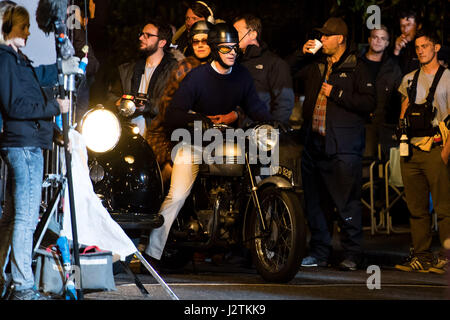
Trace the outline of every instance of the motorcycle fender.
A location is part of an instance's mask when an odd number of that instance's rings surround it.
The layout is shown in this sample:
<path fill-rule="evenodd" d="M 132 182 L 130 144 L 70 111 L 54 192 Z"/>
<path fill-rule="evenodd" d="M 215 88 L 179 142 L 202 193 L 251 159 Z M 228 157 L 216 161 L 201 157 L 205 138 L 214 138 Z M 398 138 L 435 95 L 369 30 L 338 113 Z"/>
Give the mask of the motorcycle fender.
<path fill-rule="evenodd" d="M 257 185 L 258 190 L 260 190 L 267 186 L 274 185 L 278 188 L 285 189 L 293 189 L 292 184 L 287 179 L 280 176 L 271 176 L 261 180 Z M 253 206 L 252 198 L 250 196 L 247 203 L 243 221 L 242 236 L 245 244 L 247 241 L 247 236 L 248 218 L 250 214 L 250 210 L 252 210 Z"/>
<path fill-rule="evenodd" d="M 271 176 L 261 180 L 257 185 L 257 188 L 260 189 L 264 186 L 269 185 L 274 185 L 279 188 L 293 188 L 291 182 L 284 178 L 280 176 Z"/>

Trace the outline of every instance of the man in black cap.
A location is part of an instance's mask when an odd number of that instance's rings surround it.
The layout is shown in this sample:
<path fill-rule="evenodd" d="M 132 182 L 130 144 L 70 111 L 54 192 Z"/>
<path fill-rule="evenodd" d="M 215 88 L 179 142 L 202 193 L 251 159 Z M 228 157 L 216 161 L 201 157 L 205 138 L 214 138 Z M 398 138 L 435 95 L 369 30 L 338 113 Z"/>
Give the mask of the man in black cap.
<path fill-rule="evenodd" d="M 331 242 L 332 234 L 332 215 L 336 209 L 341 230 L 341 243 L 344 250 L 344 258 L 339 267 L 345 270 L 357 270 L 362 251 L 361 193 L 362 157 L 365 141 L 364 125 L 366 117 L 375 109 L 375 86 L 366 65 L 359 60 L 356 54 L 348 49 L 347 42 L 348 31 L 346 23 L 340 18 L 329 18 L 319 31 L 322 35 L 320 40 L 322 44 L 321 52 L 312 55 L 312 50 L 316 45 L 316 40 L 310 40 L 305 43 L 302 51 L 291 65 L 294 72 L 300 64 L 305 66 L 293 74 L 305 80 L 305 100 L 303 106 L 303 126 L 305 145 L 302 155 L 302 177 L 305 196 L 306 214 L 311 233 L 310 253 L 302 262 L 302 266 L 328 266 L 332 248 Z"/>

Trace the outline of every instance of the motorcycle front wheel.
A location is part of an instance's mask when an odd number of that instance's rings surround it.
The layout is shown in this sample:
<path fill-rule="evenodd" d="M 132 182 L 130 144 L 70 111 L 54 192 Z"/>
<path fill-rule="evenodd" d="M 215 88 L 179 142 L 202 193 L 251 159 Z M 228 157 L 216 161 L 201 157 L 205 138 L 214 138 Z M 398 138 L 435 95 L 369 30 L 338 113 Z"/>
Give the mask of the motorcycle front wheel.
<path fill-rule="evenodd" d="M 260 205 L 266 230 L 265 231 L 258 210 L 253 209 L 250 219 L 250 231 L 249 238 L 251 241 L 251 250 L 254 263 L 258 272 L 265 281 L 284 283 L 292 280 L 298 271 L 306 248 L 306 226 L 303 211 L 298 196 L 292 191 L 278 188 L 270 186 L 263 190 L 259 197 Z"/>

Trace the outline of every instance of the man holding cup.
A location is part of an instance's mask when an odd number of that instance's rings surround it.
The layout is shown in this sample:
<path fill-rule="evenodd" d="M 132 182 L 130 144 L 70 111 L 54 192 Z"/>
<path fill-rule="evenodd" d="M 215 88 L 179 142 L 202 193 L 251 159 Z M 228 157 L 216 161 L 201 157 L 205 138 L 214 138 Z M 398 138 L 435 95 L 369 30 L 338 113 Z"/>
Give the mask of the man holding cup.
<path fill-rule="evenodd" d="M 301 51 L 291 63 L 293 74 L 304 80 L 305 96 L 303 107 L 303 117 L 304 149 L 302 155 L 302 176 L 305 198 L 306 214 L 311 234 L 309 255 L 301 261 L 303 267 L 328 266 L 332 248 L 331 242 L 334 216 L 337 212 L 337 219 L 341 229 L 341 240 L 344 256 L 338 267 L 344 270 L 356 270 L 360 264 L 362 251 L 361 191 L 362 157 L 365 141 L 365 119 L 375 108 L 375 85 L 367 66 L 358 58 L 356 53 L 350 51 L 347 44 L 348 28 L 343 19 L 334 17 L 327 20 L 322 28 L 317 29 L 321 34 L 320 41 L 322 45 L 321 51 L 317 51 L 317 40 L 307 40 Z M 298 66 L 302 66 L 297 74 Z"/>

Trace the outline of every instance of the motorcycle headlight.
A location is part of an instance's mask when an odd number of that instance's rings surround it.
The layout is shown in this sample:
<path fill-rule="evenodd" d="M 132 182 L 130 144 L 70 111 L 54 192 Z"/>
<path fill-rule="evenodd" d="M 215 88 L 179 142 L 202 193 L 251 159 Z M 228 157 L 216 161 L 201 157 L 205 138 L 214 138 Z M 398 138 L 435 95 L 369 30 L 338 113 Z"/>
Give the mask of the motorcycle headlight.
<path fill-rule="evenodd" d="M 279 139 L 279 131 L 272 126 L 267 124 L 263 124 L 254 128 L 251 135 L 252 142 L 260 149 L 264 151 L 269 151 L 273 149 L 278 143 Z"/>
<path fill-rule="evenodd" d="M 99 153 L 106 152 L 114 148 L 117 144 L 121 135 L 121 128 L 119 120 L 115 114 L 102 106 L 93 109 L 86 113 L 82 119 L 81 132 L 86 142 L 86 146 L 91 150 Z"/>

